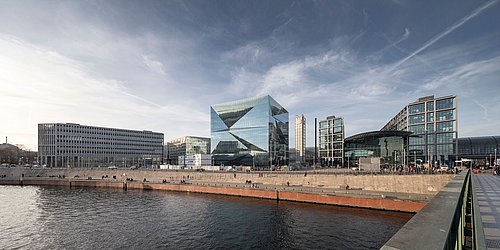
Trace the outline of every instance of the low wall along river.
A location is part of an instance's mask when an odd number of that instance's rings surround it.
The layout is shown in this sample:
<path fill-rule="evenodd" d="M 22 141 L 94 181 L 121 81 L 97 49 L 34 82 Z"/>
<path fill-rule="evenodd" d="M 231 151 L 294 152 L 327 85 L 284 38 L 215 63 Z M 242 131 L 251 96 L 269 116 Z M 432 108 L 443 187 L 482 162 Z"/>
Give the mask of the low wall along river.
<path fill-rule="evenodd" d="M 160 190 L 206 193 L 306 202 L 409 212 L 417 212 L 424 207 L 427 201 L 447 184 L 454 175 L 359 175 L 292 172 L 253 172 L 249 173 L 235 172 L 206 172 L 150 170 L 110 169 L 38 169 L 16 168 L 0 168 L 0 185 L 50 185 L 74 187 L 105 187 L 131 189 Z M 128 178 L 135 181 L 124 181 Z M 109 178 L 102 179 L 103 175 Z M 116 175 L 116 179 L 111 178 Z"/>

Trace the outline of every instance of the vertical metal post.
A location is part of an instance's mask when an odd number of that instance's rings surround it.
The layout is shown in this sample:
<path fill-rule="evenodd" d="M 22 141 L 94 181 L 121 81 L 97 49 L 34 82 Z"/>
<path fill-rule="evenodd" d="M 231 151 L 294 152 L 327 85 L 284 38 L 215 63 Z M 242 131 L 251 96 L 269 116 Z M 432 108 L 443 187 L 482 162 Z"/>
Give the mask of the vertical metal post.
<path fill-rule="evenodd" d="M 317 118 L 315 118 L 314 123 L 314 132 L 315 136 L 314 143 L 315 141 L 314 152 L 314 159 L 313 163 L 315 164 L 313 166 L 315 169 L 317 161 L 317 156 L 318 152 L 317 151 Z"/>

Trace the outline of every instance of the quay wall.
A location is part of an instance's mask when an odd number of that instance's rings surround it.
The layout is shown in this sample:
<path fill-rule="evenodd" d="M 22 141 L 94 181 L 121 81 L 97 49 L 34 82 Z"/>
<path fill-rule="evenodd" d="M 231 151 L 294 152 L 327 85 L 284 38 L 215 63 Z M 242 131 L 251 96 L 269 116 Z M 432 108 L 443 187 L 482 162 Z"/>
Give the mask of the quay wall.
<path fill-rule="evenodd" d="M 19 178 L 23 173 L 25 177 L 44 177 L 65 176 L 66 178 L 85 179 L 89 177 L 93 179 L 101 179 L 101 177 L 106 175 L 110 178 L 115 175 L 118 180 L 126 178 L 132 178 L 136 180 L 160 181 L 164 179 L 170 181 L 174 181 L 187 180 L 191 182 L 198 182 L 221 183 L 242 184 L 248 181 L 255 183 L 266 185 L 316 187 L 338 189 L 344 189 L 348 186 L 352 189 L 371 191 L 406 193 L 412 194 L 435 195 L 455 176 L 446 174 L 430 175 L 368 175 L 334 174 L 315 173 L 309 172 L 305 173 L 285 172 L 252 172 L 248 173 L 244 172 L 208 172 L 153 170 L 108 169 L 36 169 L 14 168 L 0 168 L 0 175 L 4 175 L 8 178 Z"/>
<path fill-rule="evenodd" d="M 117 188 L 127 189 L 156 190 L 201 193 L 225 195 L 289 201 L 334 205 L 365 208 L 406 212 L 417 213 L 427 204 L 424 202 L 392 199 L 388 198 L 374 198 L 354 197 L 307 193 L 292 192 L 288 191 L 264 190 L 248 188 L 217 187 L 182 184 L 157 183 L 139 182 L 130 182 L 115 180 L 89 180 L 50 178 L 44 178 L 40 178 L 0 179 L 0 185 L 26 185 L 49 186 L 65 186 L 69 188 L 82 187 Z"/>

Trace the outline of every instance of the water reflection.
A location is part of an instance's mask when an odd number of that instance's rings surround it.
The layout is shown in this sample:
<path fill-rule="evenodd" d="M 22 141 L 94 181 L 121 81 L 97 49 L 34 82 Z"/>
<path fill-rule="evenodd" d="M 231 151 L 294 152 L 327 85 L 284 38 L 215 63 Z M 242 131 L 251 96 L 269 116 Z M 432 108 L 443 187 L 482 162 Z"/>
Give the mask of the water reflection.
<path fill-rule="evenodd" d="M 155 248 L 180 249 L 244 248 L 287 249 L 323 248 L 336 249 L 379 248 L 412 216 L 407 214 L 301 203 L 284 202 L 225 196 L 168 192 L 134 190 L 125 192 L 119 189 L 73 189 L 49 187 L 20 187 L 0 186 L 0 248 L 71 249 L 77 248 L 94 249 L 151 249 Z"/>

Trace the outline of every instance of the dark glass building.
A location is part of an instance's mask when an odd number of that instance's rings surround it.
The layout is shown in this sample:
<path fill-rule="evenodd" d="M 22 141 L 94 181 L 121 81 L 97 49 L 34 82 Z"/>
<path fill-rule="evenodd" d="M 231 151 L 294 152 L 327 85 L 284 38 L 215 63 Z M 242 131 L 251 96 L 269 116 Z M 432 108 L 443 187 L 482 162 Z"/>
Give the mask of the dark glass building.
<path fill-rule="evenodd" d="M 458 154 L 459 158 L 463 158 L 473 160 L 476 164 L 480 165 L 485 164 L 492 165 L 496 159 L 500 154 L 500 136 L 483 136 L 479 137 L 467 137 L 458 139 Z"/>
<path fill-rule="evenodd" d="M 408 144 L 408 140 L 412 132 L 404 131 L 372 131 L 351 136 L 345 139 L 344 148 L 346 162 L 351 166 L 357 165 L 359 162 L 359 158 L 370 157 L 381 157 L 381 164 L 394 165 L 402 165 L 406 164 L 405 158 L 406 159 Z"/>
<path fill-rule="evenodd" d="M 263 168 L 267 169 L 283 165 L 288 165 L 289 137 L 289 112 L 284 108 L 271 97 L 265 96 L 219 104 L 211 106 L 211 152 L 214 158 L 214 164 L 253 166 L 255 168 Z"/>

